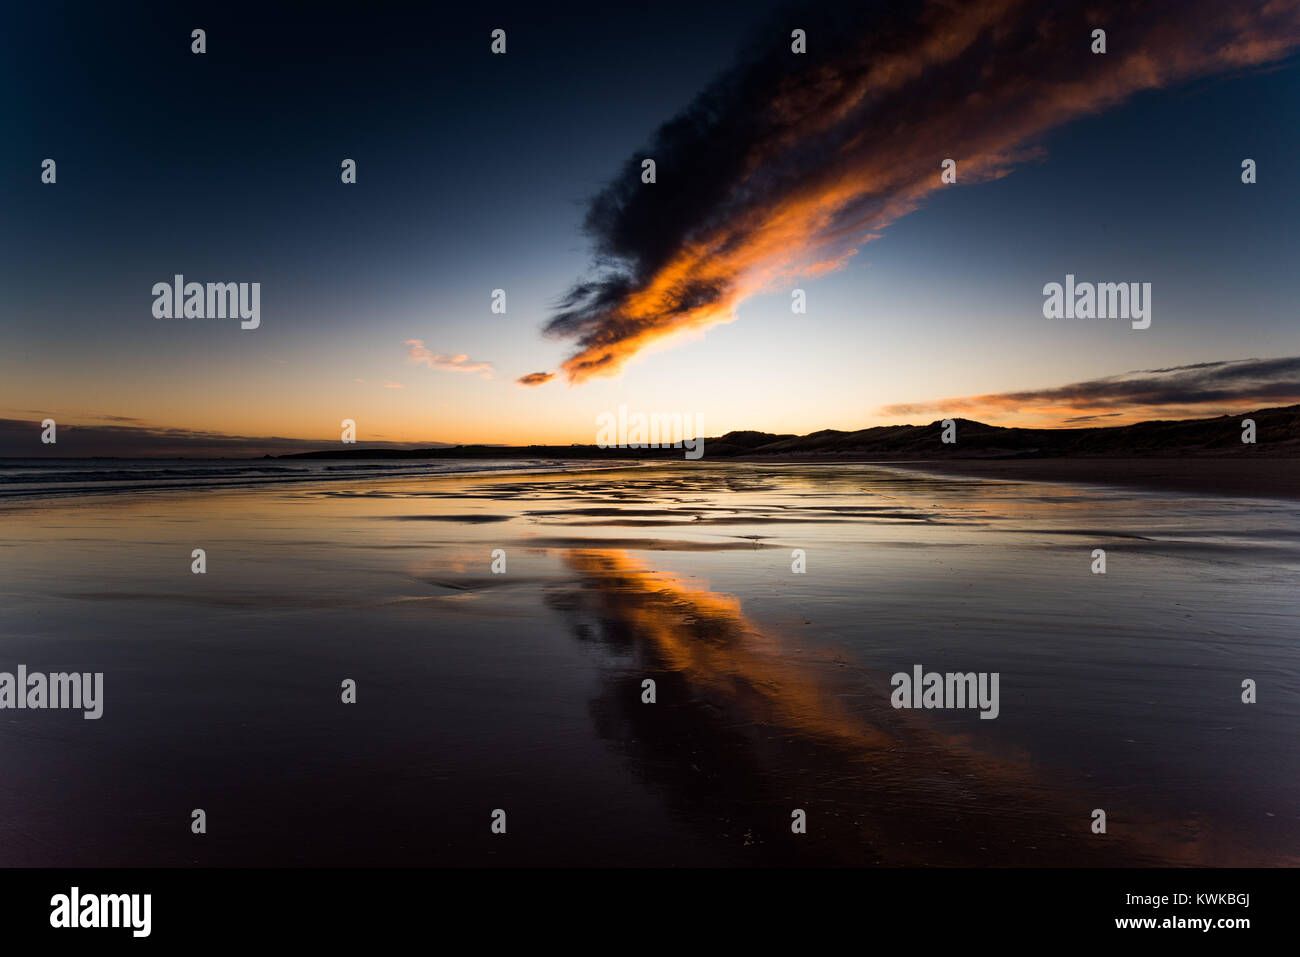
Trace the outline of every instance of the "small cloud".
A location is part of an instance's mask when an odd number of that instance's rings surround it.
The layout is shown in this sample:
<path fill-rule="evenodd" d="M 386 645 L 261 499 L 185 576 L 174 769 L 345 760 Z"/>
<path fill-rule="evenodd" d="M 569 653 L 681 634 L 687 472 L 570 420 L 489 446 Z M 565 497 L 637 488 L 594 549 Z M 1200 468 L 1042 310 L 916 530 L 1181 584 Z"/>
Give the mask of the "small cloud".
<path fill-rule="evenodd" d="M 516 382 L 523 386 L 536 386 L 544 384 L 554 378 L 555 373 L 543 372 L 537 372 L 521 376 Z"/>
<path fill-rule="evenodd" d="M 389 389 L 404 389 L 404 385 L 400 383 L 392 382 L 384 382 L 384 388 Z"/>
<path fill-rule="evenodd" d="M 354 378 L 352 381 L 359 384 L 364 384 L 366 380 L 359 378 Z"/>
<path fill-rule="evenodd" d="M 436 354 L 427 349 L 422 340 L 410 339 L 403 342 L 407 349 L 409 359 L 414 362 L 426 364 L 429 368 L 468 373 L 481 373 L 484 379 L 492 378 L 493 365 L 489 362 L 471 360 L 466 354 L 446 355 Z"/>
<path fill-rule="evenodd" d="M 1082 415 L 1064 419 L 1064 423 L 1070 424 L 1094 421 L 1100 419 L 1120 416 L 1124 413 L 1116 412 L 1086 415 Z"/>

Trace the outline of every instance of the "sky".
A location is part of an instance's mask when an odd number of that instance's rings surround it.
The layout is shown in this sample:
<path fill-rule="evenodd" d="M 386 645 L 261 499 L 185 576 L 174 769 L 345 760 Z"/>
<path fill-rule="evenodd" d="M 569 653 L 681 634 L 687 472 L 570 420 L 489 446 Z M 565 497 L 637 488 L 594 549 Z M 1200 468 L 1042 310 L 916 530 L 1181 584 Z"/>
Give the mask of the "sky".
<path fill-rule="evenodd" d="M 336 10 L 328 5 L 9 5 L 0 18 L 0 455 L 22 455 L 44 418 L 106 435 L 124 451 L 184 447 L 187 435 L 232 437 L 230 446 L 338 442 L 342 419 L 354 420 L 359 443 L 593 443 L 598 415 L 619 409 L 688 415 L 710 436 L 741 428 L 792 434 L 963 416 L 1004 425 L 1092 425 L 1207 415 L 1300 402 L 1299 244 L 1300 195 L 1290 163 L 1300 150 L 1300 4 L 1272 2 L 797 4 L 473 5 L 459 13 L 431 4 Z M 155 317 L 153 286 L 178 274 L 193 282 L 260 282 L 259 327 L 243 330 L 237 320 Z M 1077 281 L 1150 283 L 1151 327 L 1118 320 L 1043 317 L 1044 286 Z M 192 29 L 206 30 L 206 53 L 191 53 Z M 344 158 L 356 160 L 356 183 L 340 182 Z M 506 54 L 490 52 L 495 28 L 506 30 Z M 56 160 L 56 183 L 42 183 L 43 159 Z M 942 182 L 943 159 L 956 159 L 956 183 Z M 806 53 L 791 51 L 793 29 L 806 30 Z M 1243 159 L 1257 162 L 1256 183 L 1242 183 Z M 1106 53 L 1091 52 L 1096 27 L 1106 29 Z M 642 159 L 655 159 L 655 182 L 642 182 Z M 807 312 L 792 312 L 793 289 L 804 290 Z"/>

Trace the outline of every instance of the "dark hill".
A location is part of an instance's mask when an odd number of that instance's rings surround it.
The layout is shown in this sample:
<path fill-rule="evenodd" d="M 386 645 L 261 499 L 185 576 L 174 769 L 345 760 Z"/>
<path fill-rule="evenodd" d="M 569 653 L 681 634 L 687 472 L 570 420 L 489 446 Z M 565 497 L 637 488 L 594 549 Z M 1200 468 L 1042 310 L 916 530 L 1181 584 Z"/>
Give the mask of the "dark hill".
<path fill-rule="evenodd" d="M 1111 458 L 1260 456 L 1272 458 L 1300 456 L 1300 405 L 1213 418 L 1169 421 L 1157 420 L 1122 426 L 1051 429 L 1005 428 L 967 419 L 956 419 L 956 444 L 941 443 L 942 424 L 884 426 L 854 431 L 823 430 L 800 436 L 738 430 L 704 440 L 704 459 L 731 458 L 786 460 L 910 460 L 962 458 L 1011 459 L 1107 457 Z M 283 458 L 510 458 L 611 459 L 684 458 L 682 449 L 599 448 L 593 445 L 551 446 L 494 446 L 474 445 L 409 450 L 350 448 L 279 456 Z M 1242 421 L 1248 417 L 1256 422 L 1256 445 L 1242 444 Z"/>

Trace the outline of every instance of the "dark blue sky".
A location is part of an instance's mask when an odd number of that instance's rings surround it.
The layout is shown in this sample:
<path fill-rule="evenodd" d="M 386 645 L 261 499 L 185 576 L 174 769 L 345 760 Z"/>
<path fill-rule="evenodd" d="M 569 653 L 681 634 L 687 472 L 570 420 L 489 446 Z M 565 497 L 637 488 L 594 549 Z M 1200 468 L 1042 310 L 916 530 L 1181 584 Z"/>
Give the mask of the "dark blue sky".
<path fill-rule="evenodd" d="M 738 299 L 736 318 L 639 351 L 618 376 L 521 390 L 517 376 L 560 367 L 574 343 L 540 335 L 560 298 L 592 265 L 585 204 L 745 49 L 765 23 L 799 26 L 802 14 L 774 15 L 776 4 L 657 3 L 650 8 L 489 4 L 468 9 L 244 5 L 28 5 L 3 12 L 0 177 L 0 418 L 107 419 L 246 435 L 331 436 L 342 416 L 363 420 L 365 437 L 398 441 L 590 441 L 592 415 L 617 406 L 704 412 L 709 433 L 748 427 L 784 432 L 875 424 L 884 405 L 1030 389 L 1185 363 L 1300 354 L 1295 313 L 1300 194 L 1289 167 L 1299 148 L 1300 74 L 1294 54 L 1134 92 L 1099 112 L 1085 111 L 1023 143 L 1040 151 L 1000 179 L 932 193 L 831 274 L 797 281 L 810 295 L 807 316 L 791 317 L 788 283 Z M 1152 282 L 1156 321 L 1140 336 L 1103 323 L 1044 329 L 1041 287 L 1070 273 L 1095 280 Z M 260 280 L 263 326 L 252 333 L 218 322 L 161 322 L 150 315 L 150 287 L 180 271 L 196 281 Z M 693 170 L 680 163 L 655 189 L 686 189 Z M 492 371 L 465 375 L 454 362 L 422 361 L 410 341 L 434 355 Z M 1259 183 L 1244 187 L 1238 172 L 1244 156 L 1259 162 Z M 490 314 L 489 293 L 502 286 L 510 298 L 506 317 Z M 493 27 L 508 29 L 508 55 L 487 52 Z M 358 184 L 339 184 L 342 158 L 358 160 Z M 58 160 L 58 184 L 39 183 L 42 158 Z M 190 53 L 192 28 L 207 29 L 207 54 Z M 886 149 L 899 126 L 867 127 Z"/>

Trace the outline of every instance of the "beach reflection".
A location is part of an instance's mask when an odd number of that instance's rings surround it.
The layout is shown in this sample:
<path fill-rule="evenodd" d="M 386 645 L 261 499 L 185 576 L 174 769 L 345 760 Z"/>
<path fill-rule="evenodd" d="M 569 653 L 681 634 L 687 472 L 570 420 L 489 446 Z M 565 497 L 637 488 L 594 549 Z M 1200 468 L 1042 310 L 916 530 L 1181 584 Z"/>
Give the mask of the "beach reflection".
<path fill-rule="evenodd" d="M 794 656 L 788 643 L 765 633 L 744 614 L 739 600 L 652 569 L 623 549 L 572 549 L 563 558 L 577 576 L 577 587 L 554 590 L 548 604 L 565 616 L 578 639 L 600 645 L 608 662 L 604 691 L 592 707 L 598 729 L 678 813 L 719 836 L 744 840 L 780 863 L 939 865 L 1001 864 L 1082 865 L 1277 863 L 1276 855 L 1235 845 L 1220 827 L 1211 843 L 1201 842 L 1202 821 L 1175 821 L 1120 804 L 1109 807 L 1110 833 L 1096 836 L 1089 829 L 1092 804 L 1085 789 L 1069 789 L 1029 764 L 983 753 L 963 737 L 929 727 L 924 714 L 891 709 L 887 674 L 874 675 L 817 654 Z M 802 807 L 814 825 L 801 838 L 790 834 L 790 811 Z M 657 684 L 657 703 L 648 706 L 640 699 L 645 677 Z"/>

